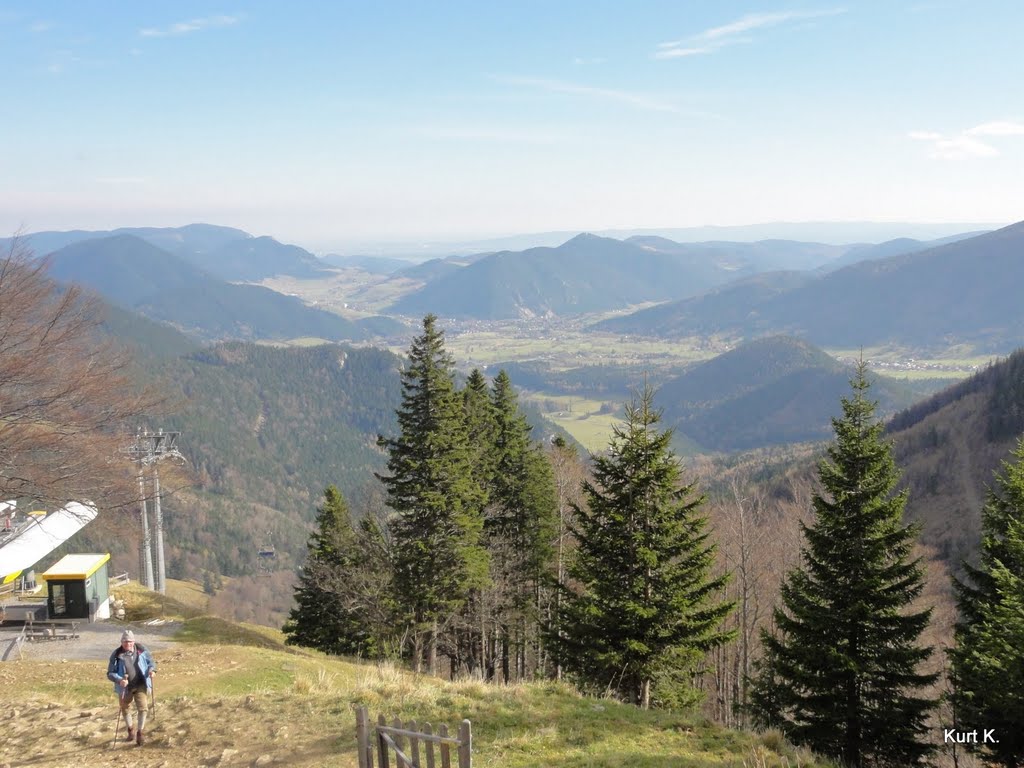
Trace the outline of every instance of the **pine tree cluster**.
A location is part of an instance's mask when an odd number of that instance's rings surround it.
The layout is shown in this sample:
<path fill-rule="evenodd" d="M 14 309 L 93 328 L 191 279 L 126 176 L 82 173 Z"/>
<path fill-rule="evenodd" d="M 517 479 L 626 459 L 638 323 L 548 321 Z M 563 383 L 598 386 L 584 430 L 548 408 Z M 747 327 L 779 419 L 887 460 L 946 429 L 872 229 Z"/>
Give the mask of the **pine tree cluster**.
<path fill-rule="evenodd" d="M 503 370 L 490 382 L 477 369 L 460 389 L 436 318 L 429 314 L 409 351 L 396 436 L 378 438 L 388 457 L 388 473 L 377 475 L 386 493 L 387 514 L 353 523 L 344 499 L 334 486 L 327 488 L 286 631 L 291 643 L 370 658 L 401 657 L 417 669 L 438 673 L 444 657 L 450 672 L 504 682 L 566 675 L 583 688 L 642 706 L 686 707 L 699 699 L 698 681 L 712 656 L 734 638 L 723 626 L 734 605 L 723 597 L 730 575 L 719 567 L 701 492 L 684 478 L 648 386 L 635 396 L 604 453 L 592 456 L 589 473 L 564 440 L 543 445 L 532 438 L 509 377 Z M 786 576 L 740 704 L 758 728 L 778 728 L 788 739 L 848 766 L 918 765 L 938 748 L 934 672 L 926 669 L 934 650 L 922 642 L 931 609 L 916 606 L 925 586 L 924 568 L 914 552 L 918 528 L 903 521 L 907 492 L 896 492 L 899 473 L 868 394 L 870 386 L 863 361 L 851 379 L 852 393 L 833 422 L 835 438 L 818 466 L 819 491 L 813 494 L 799 565 Z M 993 729 L 999 740 L 967 747 L 1008 768 L 1024 760 L 1024 439 L 984 507 L 981 561 L 956 585 L 960 614 L 951 661 L 955 731 Z"/>

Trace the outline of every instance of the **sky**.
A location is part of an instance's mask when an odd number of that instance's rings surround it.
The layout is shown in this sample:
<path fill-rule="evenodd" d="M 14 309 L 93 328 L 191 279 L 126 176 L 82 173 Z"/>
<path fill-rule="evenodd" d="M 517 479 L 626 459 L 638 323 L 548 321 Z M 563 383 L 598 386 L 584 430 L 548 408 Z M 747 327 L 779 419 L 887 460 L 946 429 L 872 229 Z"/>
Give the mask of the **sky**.
<path fill-rule="evenodd" d="M 495 237 L 522 233 L 814 221 L 1013 222 L 1024 218 L 1024 3 L 947 0 L 864 2 L 577 1 L 311 2 L 39 2 L 0 0 L 0 76 L 7 106 L 0 127 L 0 233 L 211 223 L 232 226 L 323 252 L 369 243 Z"/>

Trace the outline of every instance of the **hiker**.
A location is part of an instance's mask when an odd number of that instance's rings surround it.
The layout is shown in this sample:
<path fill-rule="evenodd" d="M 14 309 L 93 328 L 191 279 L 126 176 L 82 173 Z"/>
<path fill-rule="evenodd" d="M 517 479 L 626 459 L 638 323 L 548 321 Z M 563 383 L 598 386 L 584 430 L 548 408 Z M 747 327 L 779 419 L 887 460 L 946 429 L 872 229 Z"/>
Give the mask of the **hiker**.
<path fill-rule="evenodd" d="M 152 688 L 152 678 L 156 665 L 148 651 L 143 645 L 136 643 L 133 631 L 129 629 L 122 633 L 120 646 L 111 653 L 108 664 L 107 676 L 114 684 L 114 691 L 119 695 L 119 706 L 127 727 L 129 741 L 134 739 L 140 748 L 144 743 L 144 729 L 150 695 Z M 132 718 L 129 707 L 134 700 L 137 712 L 137 728 L 133 727 Z"/>

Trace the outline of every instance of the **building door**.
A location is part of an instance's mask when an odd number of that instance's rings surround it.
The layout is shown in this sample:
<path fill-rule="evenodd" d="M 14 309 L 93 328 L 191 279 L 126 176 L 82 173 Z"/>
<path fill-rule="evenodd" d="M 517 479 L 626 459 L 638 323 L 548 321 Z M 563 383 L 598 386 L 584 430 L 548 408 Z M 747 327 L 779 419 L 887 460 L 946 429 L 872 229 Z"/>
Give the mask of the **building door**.
<path fill-rule="evenodd" d="M 83 581 L 48 581 L 49 587 L 48 605 L 50 618 L 54 619 L 89 618 L 89 608 L 85 593 L 85 586 Z"/>

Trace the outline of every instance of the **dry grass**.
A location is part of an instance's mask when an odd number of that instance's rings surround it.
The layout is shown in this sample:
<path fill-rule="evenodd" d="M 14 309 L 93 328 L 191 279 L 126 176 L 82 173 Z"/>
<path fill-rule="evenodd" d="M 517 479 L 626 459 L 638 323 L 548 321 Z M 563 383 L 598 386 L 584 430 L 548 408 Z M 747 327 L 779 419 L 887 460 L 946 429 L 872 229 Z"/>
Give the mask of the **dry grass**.
<path fill-rule="evenodd" d="M 27 766 L 174 766 L 279 764 L 300 767 L 355 766 L 354 707 L 366 704 L 372 713 L 455 727 L 465 717 L 473 722 L 475 766 L 578 768 L 675 768 L 679 766 L 809 766 L 815 763 L 780 739 L 724 730 L 694 715 L 659 711 L 647 712 L 609 700 L 586 698 L 567 685 L 551 682 L 501 686 L 470 679 L 451 682 L 412 673 L 396 665 L 360 663 L 284 646 L 281 633 L 204 616 L 184 617 L 181 643 L 160 652 L 155 717 L 149 722 L 147 747 L 138 751 L 124 742 L 114 746 L 115 702 L 103 674 L 105 660 L 60 663 L 24 661 L 0 665 L 5 738 L 0 744 L 0 764 Z M 196 609 L 170 596 L 164 599 L 136 587 L 128 590 L 131 615 L 140 618 L 158 610 L 183 616 Z"/>

